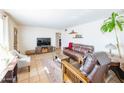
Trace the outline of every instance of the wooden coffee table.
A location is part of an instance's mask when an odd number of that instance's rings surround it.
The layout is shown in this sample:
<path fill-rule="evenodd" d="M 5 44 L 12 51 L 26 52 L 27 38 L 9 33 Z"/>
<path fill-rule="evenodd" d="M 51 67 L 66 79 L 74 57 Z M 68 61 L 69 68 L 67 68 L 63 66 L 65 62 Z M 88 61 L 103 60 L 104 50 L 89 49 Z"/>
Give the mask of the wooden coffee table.
<path fill-rule="evenodd" d="M 66 61 L 69 62 L 70 58 L 62 53 L 57 53 L 59 54 L 56 54 L 54 58 L 56 57 L 60 59 L 61 61 L 60 63 L 61 65 L 62 68 L 62 61 Z"/>
<path fill-rule="evenodd" d="M 57 55 L 61 60 L 62 61 L 69 61 L 69 57 L 63 54 L 59 54 L 61 55 Z"/>

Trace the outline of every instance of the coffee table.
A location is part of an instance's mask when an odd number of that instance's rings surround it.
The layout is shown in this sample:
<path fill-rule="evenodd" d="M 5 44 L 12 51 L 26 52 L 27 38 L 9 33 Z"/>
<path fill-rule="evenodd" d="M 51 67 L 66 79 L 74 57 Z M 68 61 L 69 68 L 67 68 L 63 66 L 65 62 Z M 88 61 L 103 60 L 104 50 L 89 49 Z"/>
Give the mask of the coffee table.
<path fill-rule="evenodd" d="M 69 57 L 61 53 L 61 54 L 58 55 L 58 56 L 61 60 L 62 61 L 69 61 Z"/>
<path fill-rule="evenodd" d="M 69 62 L 70 58 L 62 53 L 58 53 L 53 57 L 55 58 L 54 61 L 56 61 L 60 63 L 61 65 L 62 68 L 62 61 L 66 61 Z"/>

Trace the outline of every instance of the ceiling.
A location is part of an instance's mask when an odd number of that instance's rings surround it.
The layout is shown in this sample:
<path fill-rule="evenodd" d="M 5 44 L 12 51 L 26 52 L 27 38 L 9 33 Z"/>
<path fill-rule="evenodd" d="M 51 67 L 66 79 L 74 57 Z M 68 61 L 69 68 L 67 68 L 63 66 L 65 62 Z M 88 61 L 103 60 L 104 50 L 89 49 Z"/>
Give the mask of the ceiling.
<path fill-rule="evenodd" d="M 105 9 L 67 9 L 63 10 L 59 9 L 61 10 L 5 10 L 5 12 L 7 12 L 19 25 L 32 26 L 39 27 L 43 27 L 59 29 L 63 29 L 67 27 L 73 26 L 86 23 L 89 22 L 90 22 L 104 18 L 108 17 L 113 11 L 121 12 L 122 14 L 123 10 Z"/>

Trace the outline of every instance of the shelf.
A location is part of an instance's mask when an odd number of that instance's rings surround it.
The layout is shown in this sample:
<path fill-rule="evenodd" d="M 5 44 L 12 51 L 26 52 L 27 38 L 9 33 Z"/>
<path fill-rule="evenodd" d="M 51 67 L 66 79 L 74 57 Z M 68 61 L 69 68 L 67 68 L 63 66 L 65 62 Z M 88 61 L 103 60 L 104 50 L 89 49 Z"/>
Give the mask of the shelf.
<path fill-rule="evenodd" d="M 75 39 L 79 39 L 84 37 L 72 37 Z"/>

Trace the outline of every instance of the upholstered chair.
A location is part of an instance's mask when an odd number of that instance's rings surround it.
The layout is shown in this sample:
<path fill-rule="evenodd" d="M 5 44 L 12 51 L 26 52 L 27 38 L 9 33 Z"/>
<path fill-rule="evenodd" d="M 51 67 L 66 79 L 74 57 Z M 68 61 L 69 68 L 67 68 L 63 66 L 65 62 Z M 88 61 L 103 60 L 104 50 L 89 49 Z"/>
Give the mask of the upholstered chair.
<path fill-rule="evenodd" d="M 15 50 L 12 50 L 11 52 L 14 56 L 18 56 L 19 60 L 18 64 L 18 68 L 28 67 L 28 71 L 30 72 L 30 65 L 31 57 L 20 53 Z"/>
<path fill-rule="evenodd" d="M 109 66 L 110 62 L 111 62 L 109 57 L 108 56 L 105 52 L 98 52 L 93 55 L 96 57 L 96 58 L 98 62 L 95 66 L 91 72 L 88 76 L 88 77 L 92 83 L 100 83 L 105 82 L 105 78 L 107 77 L 108 69 L 109 71 Z"/>
<path fill-rule="evenodd" d="M 80 70 L 82 74 L 82 76 L 85 76 L 88 80 L 89 82 L 94 83 L 101 83 L 105 82 L 105 81 L 107 74 L 107 73 L 109 69 L 110 60 L 108 56 L 105 52 L 99 52 L 92 54 L 88 54 L 85 61 L 82 65 L 78 63 L 78 62 L 74 64 L 75 63 L 70 64 L 73 65 L 76 69 L 80 69 Z M 78 73 L 80 73 L 79 71 Z"/>

